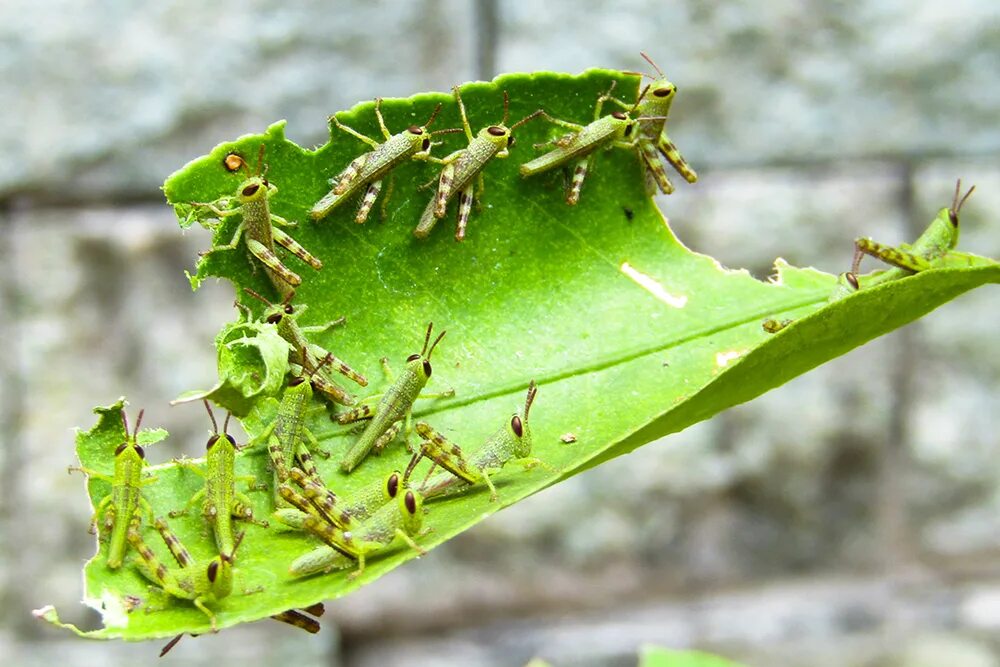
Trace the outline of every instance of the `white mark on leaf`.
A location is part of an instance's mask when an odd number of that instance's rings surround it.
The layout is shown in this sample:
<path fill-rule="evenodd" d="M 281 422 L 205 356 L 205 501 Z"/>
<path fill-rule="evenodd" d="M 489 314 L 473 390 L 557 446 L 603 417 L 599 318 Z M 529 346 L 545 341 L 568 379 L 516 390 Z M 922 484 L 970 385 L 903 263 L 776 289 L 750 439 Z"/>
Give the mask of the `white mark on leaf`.
<path fill-rule="evenodd" d="M 747 350 L 732 350 L 725 352 L 720 352 L 716 353 L 716 365 L 720 367 L 724 367 L 733 361 L 746 354 Z"/>
<path fill-rule="evenodd" d="M 623 273 L 641 287 L 646 290 L 656 298 L 662 302 L 674 308 L 684 308 L 687 302 L 687 295 L 676 296 L 669 293 L 653 278 L 639 271 L 626 262 L 623 262 L 620 269 Z"/>

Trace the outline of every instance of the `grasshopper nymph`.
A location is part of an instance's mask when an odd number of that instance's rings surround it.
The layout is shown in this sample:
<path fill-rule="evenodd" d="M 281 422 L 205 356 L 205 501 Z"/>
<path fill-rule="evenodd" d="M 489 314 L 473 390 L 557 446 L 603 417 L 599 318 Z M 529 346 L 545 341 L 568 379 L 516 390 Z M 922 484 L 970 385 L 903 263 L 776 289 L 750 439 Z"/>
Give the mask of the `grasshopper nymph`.
<path fill-rule="evenodd" d="M 379 451 L 391 442 L 399 432 L 400 428 L 405 426 L 404 437 L 408 438 L 411 430 L 412 408 L 416 398 L 439 398 L 452 395 L 454 391 L 441 394 L 420 394 L 432 373 L 430 360 L 432 353 L 446 332 L 442 331 L 428 348 L 432 329 L 432 322 L 428 326 L 421 352 L 410 355 L 403 370 L 386 391 L 366 398 L 359 407 L 338 415 L 337 421 L 343 425 L 364 419 L 371 419 L 359 438 L 343 457 L 341 467 L 344 472 L 350 472 L 364 459 L 373 448 Z M 391 379 L 392 374 L 387 361 L 383 359 L 384 370 Z M 377 399 L 377 405 L 372 406 Z"/>
<path fill-rule="evenodd" d="M 913 244 L 901 244 L 898 248 L 885 245 L 874 241 L 869 238 L 858 238 L 855 242 L 855 251 L 852 272 L 857 275 L 864 255 L 870 255 L 896 267 L 865 281 L 865 288 L 929 269 L 968 265 L 968 260 L 959 253 L 952 257 L 949 253 L 955 249 L 959 238 L 959 215 L 964 204 L 976 188 L 972 186 L 962 197 L 961 192 L 961 181 L 957 180 L 956 187 L 951 206 L 940 209 L 937 215 L 924 232 Z"/>
<path fill-rule="evenodd" d="M 408 488 L 401 491 L 394 500 L 386 503 L 366 520 L 363 524 L 349 531 L 344 531 L 312 513 L 308 513 L 303 522 L 304 529 L 321 538 L 327 544 L 316 548 L 294 560 L 289 569 L 292 576 L 301 576 L 349 567 L 356 561 L 357 569 L 349 576 L 353 579 L 364 572 L 367 557 L 388 548 L 398 537 L 421 555 L 427 553 L 412 539 L 420 534 L 423 523 L 423 498 L 418 491 Z"/>
<path fill-rule="evenodd" d="M 483 128 L 477 135 L 473 135 L 459 91 L 459 86 L 454 86 L 453 91 L 460 113 L 463 127 L 469 143 L 467 147 L 454 152 L 441 160 L 444 166 L 439 177 L 436 194 L 424 211 L 414 233 L 417 238 L 426 238 L 439 220 L 445 217 L 447 205 L 456 193 L 460 193 L 455 239 L 461 242 L 464 238 L 469 216 L 474 201 L 478 204 L 483 194 L 484 188 L 483 170 L 492 158 L 508 158 L 510 147 L 514 145 L 513 130 L 543 113 L 541 108 L 507 128 L 509 109 L 509 98 L 507 92 L 503 92 L 503 116 L 500 123 Z"/>
<path fill-rule="evenodd" d="M 330 371 L 334 370 L 349 378 L 361 386 L 367 386 L 369 380 L 351 368 L 348 364 L 317 344 L 310 343 L 305 336 L 306 333 L 320 333 L 343 323 L 343 318 L 323 326 L 303 327 L 298 324 L 297 319 L 306 310 L 306 306 L 294 307 L 291 302 L 295 293 L 291 291 L 280 304 L 273 304 L 261 295 L 248 288 L 243 288 L 246 293 L 267 305 L 264 316 L 266 322 L 275 326 L 278 333 L 290 346 L 289 357 L 291 362 L 301 368 L 303 372 L 312 374 L 312 384 L 329 400 L 342 405 L 349 406 L 355 403 L 355 399 L 334 381 Z M 329 357 L 329 362 L 320 364 Z"/>
<path fill-rule="evenodd" d="M 124 433 L 124 440 L 114 452 L 115 461 L 113 477 L 84 467 L 71 466 L 68 470 L 82 472 L 90 477 L 102 480 L 111 484 L 112 492 L 101 500 L 95 511 L 92 523 L 95 527 L 103 513 L 104 534 L 110 532 L 110 542 L 106 565 L 113 570 L 121 566 L 126 550 L 128 530 L 140 526 L 143 510 L 152 517 L 152 510 L 149 504 L 141 495 L 141 486 L 154 481 L 155 477 L 143 477 L 143 469 L 147 466 L 144 448 L 138 444 L 137 439 L 144 411 L 140 409 L 133 432 L 129 433 L 128 423 L 124 408 L 120 412 Z"/>
<path fill-rule="evenodd" d="M 370 146 L 372 150 L 354 159 L 336 178 L 336 184 L 330 192 L 314 204 L 310 212 L 311 219 L 320 220 L 346 200 L 365 189 L 365 193 L 355 217 L 355 223 L 364 223 L 381 190 L 383 178 L 397 166 L 410 159 L 440 162 L 430 155 L 433 135 L 462 131 L 457 128 L 433 131 L 428 130 L 441 108 L 440 103 L 423 126 L 414 125 L 393 136 L 387 128 L 381 112 L 381 98 L 375 98 L 375 114 L 385 141 L 381 143 L 341 123 L 334 114 L 329 120 L 340 129 Z"/>
<path fill-rule="evenodd" d="M 399 471 L 393 471 L 386 477 L 368 485 L 353 495 L 346 501 L 339 501 L 331 491 L 298 470 L 292 469 L 290 477 L 302 490 L 301 494 L 287 484 L 279 485 L 279 493 L 284 500 L 298 509 L 280 508 L 275 511 L 275 518 L 284 525 L 300 530 L 304 529 L 303 523 L 307 514 L 314 514 L 342 530 L 349 530 L 359 523 L 363 523 L 378 509 L 396 497 L 402 484 L 403 476 Z"/>
<path fill-rule="evenodd" d="M 252 504 L 248 497 L 236 490 L 236 479 L 253 482 L 251 489 L 257 489 L 254 477 L 237 477 L 235 473 L 235 457 L 238 446 L 234 438 L 227 431 L 231 415 L 227 412 L 222 433 L 218 431 L 216 420 L 207 399 L 204 404 L 213 426 L 213 432 L 206 444 L 206 473 L 186 459 L 180 459 L 176 463 L 194 471 L 205 478 L 205 486 L 190 499 L 184 509 L 178 512 L 171 512 L 170 516 L 178 516 L 185 513 L 190 505 L 202 501 L 203 516 L 212 526 L 219 553 L 231 553 L 235 551 L 235 538 L 233 527 L 233 518 L 268 526 L 266 522 L 254 521 Z"/>
<path fill-rule="evenodd" d="M 646 53 L 640 51 L 640 55 L 657 71 L 658 79 L 642 72 L 640 75 L 650 78 L 649 93 L 637 107 L 636 112 L 640 120 L 645 117 L 658 117 L 657 121 L 643 124 L 637 140 L 637 147 L 643 163 L 647 189 L 651 195 L 658 187 L 663 194 L 672 194 L 674 187 L 665 172 L 658 153 L 662 155 L 687 182 L 694 184 L 697 180 L 697 174 L 689 165 L 671 140 L 667 133 L 666 126 L 672 103 L 678 88 L 665 77 L 662 71 Z M 632 106 L 625 102 L 612 98 L 613 102 L 626 109 Z"/>
<path fill-rule="evenodd" d="M 255 439 L 266 443 L 274 474 L 274 498 L 276 506 L 282 506 L 284 502 L 279 493 L 279 486 L 289 479 L 291 470 L 296 459 L 304 473 L 314 480 L 321 480 L 309 450 L 314 451 L 326 458 L 330 454 L 321 448 L 315 436 L 305 424 L 306 414 L 314 396 L 310 377 L 295 376 L 290 381 L 281 398 L 276 418 Z M 331 359 L 328 355 L 314 371 L 313 375 Z"/>
<path fill-rule="evenodd" d="M 217 631 L 216 615 L 207 605 L 213 605 L 231 594 L 233 587 L 233 564 L 236 550 L 243 538 L 243 533 L 237 535 L 231 552 L 220 552 L 218 556 L 203 564 L 196 563 L 162 518 L 157 518 L 154 525 L 180 567 L 170 569 L 160 561 L 152 550 L 143 540 L 136 526 L 129 527 L 128 541 L 141 557 L 137 567 L 142 575 L 156 584 L 169 596 L 189 600 L 209 618 L 213 633 Z"/>
<path fill-rule="evenodd" d="M 482 482 L 490 489 L 491 501 L 497 501 L 498 495 L 489 474 L 500 470 L 508 461 L 517 460 L 527 469 L 543 464 L 540 460 L 530 457 L 532 448 L 532 437 L 529 425 L 529 412 L 537 393 L 537 386 L 533 380 L 529 385 L 523 410 L 513 414 L 507 423 L 492 435 L 480 449 L 471 455 L 466 455 L 459 446 L 451 442 L 425 422 L 418 422 L 415 427 L 419 435 L 424 439 L 417 454 L 412 459 L 405 475 L 407 479 L 422 456 L 428 458 L 459 479 L 471 485 Z M 432 485 L 426 492 L 429 497 L 445 491 L 452 479 Z"/>
<path fill-rule="evenodd" d="M 520 174 L 525 177 L 569 165 L 574 168 L 571 185 L 566 195 L 566 204 L 573 205 L 578 203 L 582 186 L 598 150 L 615 147 L 633 150 L 637 145 L 637 125 L 641 122 L 656 122 L 663 118 L 646 116 L 634 119 L 630 114 L 635 112 L 649 88 L 643 90 L 638 99 L 628 112 L 616 111 L 602 117 L 601 112 L 604 102 L 613 99 L 610 95 L 617 82 L 613 82 L 611 88 L 599 97 L 595 108 L 594 121 L 585 126 L 555 118 L 543 111 L 541 115 L 554 124 L 573 131 L 554 140 L 535 146 L 537 148 L 550 144 L 556 146 L 553 150 L 520 166 Z"/>
<path fill-rule="evenodd" d="M 251 174 L 245 162 L 227 161 L 227 165 L 241 166 L 248 176 L 237 188 L 235 197 L 224 197 L 211 203 L 194 203 L 193 206 L 204 208 L 219 219 L 237 215 L 243 216 L 229 244 L 214 247 L 213 250 L 232 249 L 237 247 L 240 237 L 245 234 L 247 250 L 265 266 L 265 270 L 274 287 L 283 297 L 302 282 L 301 277 L 285 266 L 275 253 L 275 243 L 283 247 L 316 270 L 322 269 L 322 263 L 286 233 L 278 227 L 296 225 L 271 212 L 269 201 L 278 191 L 276 186 L 265 178 L 262 169 L 265 146 L 261 144 L 256 173 Z"/>

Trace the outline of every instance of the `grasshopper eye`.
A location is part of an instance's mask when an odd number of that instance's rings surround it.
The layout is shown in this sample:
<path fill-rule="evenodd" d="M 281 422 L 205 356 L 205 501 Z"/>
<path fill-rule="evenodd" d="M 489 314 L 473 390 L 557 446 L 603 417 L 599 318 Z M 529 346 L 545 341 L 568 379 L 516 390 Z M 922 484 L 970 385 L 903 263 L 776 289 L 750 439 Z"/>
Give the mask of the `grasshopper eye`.
<path fill-rule="evenodd" d="M 242 196 L 247 197 L 251 197 L 262 187 L 258 184 L 254 183 L 243 188 L 242 192 Z"/>
<path fill-rule="evenodd" d="M 507 144 L 508 147 L 512 147 L 515 143 L 515 139 L 513 135 L 509 135 L 508 137 Z"/>
<path fill-rule="evenodd" d="M 406 130 L 412 134 L 417 135 L 421 135 L 423 132 L 423 128 L 419 126 L 411 126 Z"/>
<path fill-rule="evenodd" d="M 294 307 L 290 304 L 286 304 L 283 309 L 285 313 L 285 314 L 292 315 L 294 312 Z"/>
<path fill-rule="evenodd" d="M 630 123 L 625 127 L 624 132 L 624 136 L 630 136 L 634 126 L 634 123 Z"/>
<path fill-rule="evenodd" d="M 398 493 L 399 482 L 399 478 L 398 474 L 394 473 L 388 478 L 386 486 L 386 490 L 390 498 L 395 498 Z"/>
<path fill-rule="evenodd" d="M 494 136 L 503 136 L 508 132 L 504 128 L 497 126 L 491 126 L 486 129 L 488 133 Z"/>
<path fill-rule="evenodd" d="M 283 316 L 281 313 L 275 313 L 270 315 L 266 318 L 266 322 L 272 324 L 276 324 L 282 320 Z"/>
<path fill-rule="evenodd" d="M 408 357 L 406 361 L 411 362 L 416 360 L 420 358 L 420 354 L 413 354 Z"/>
<path fill-rule="evenodd" d="M 659 88 L 653 91 L 653 95 L 657 97 L 664 97 L 668 96 L 672 93 L 674 89 L 667 87 L 662 87 L 664 88 Z"/>
<path fill-rule="evenodd" d="M 959 223 L 958 215 L 953 209 L 949 209 L 948 213 L 950 222 L 953 226 L 957 227 Z"/>
<path fill-rule="evenodd" d="M 407 512 L 411 514 L 415 514 L 417 510 L 416 505 L 416 499 L 412 491 L 407 491 L 404 500 L 405 505 Z"/>
<path fill-rule="evenodd" d="M 425 138 L 421 144 L 422 150 L 426 151 L 430 148 L 431 141 L 429 138 Z"/>
<path fill-rule="evenodd" d="M 145 459 L 145 454 L 144 449 L 140 446 L 136 445 L 135 448 L 136 452 L 140 459 Z"/>
<path fill-rule="evenodd" d="M 300 385 L 304 382 L 304 378 L 300 377 L 295 377 L 291 379 L 289 383 L 289 387 L 295 387 Z"/>
<path fill-rule="evenodd" d="M 429 378 L 432 373 L 432 369 L 431 365 L 429 361 L 425 359 L 423 362 L 423 370 L 425 375 Z"/>
<path fill-rule="evenodd" d="M 207 567 L 206 575 L 210 583 L 214 583 L 217 577 L 219 565 L 218 561 L 214 560 Z"/>
<path fill-rule="evenodd" d="M 265 188 L 269 187 L 270 184 L 269 183 L 266 179 L 263 179 L 263 185 Z"/>
<path fill-rule="evenodd" d="M 620 111 L 614 111 L 616 112 L 612 112 L 611 116 L 616 119 L 620 120 L 624 120 L 628 117 L 627 116 L 624 112 Z"/>
<path fill-rule="evenodd" d="M 851 272 L 845 274 L 846 281 L 856 290 L 860 289 L 859 283 L 857 278 L 855 274 Z"/>
<path fill-rule="evenodd" d="M 523 424 L 520 417 L 516 414 L 512 417 L 510 425 L 512 429 L 517 437 L 519 438 L 523 437 Z"/>
<path fill-rule="evenodd" d="M 213 435 L 208 441 L 206 445 L 206 450 L 210 450 L 218 441 L 220 436 L 218 435 Z"/>
<path fill-rule="evenodd" d="M 129 443 L 125 442 L 118 446 L 115 451 L 114 454 L 116 456 L 120 455 L 125 449 Z"/>

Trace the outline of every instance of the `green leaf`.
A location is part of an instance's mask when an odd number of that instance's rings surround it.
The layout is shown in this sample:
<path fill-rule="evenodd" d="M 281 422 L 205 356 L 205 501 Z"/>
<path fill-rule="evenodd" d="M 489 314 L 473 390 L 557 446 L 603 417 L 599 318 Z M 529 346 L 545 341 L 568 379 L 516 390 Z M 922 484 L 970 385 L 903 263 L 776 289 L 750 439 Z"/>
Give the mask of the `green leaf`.
<path fill-rule="evenodd" d="M 289 345 L 277 332 L 274 326 L 259 322 L 240 321 L 225 325 L 216 338 L 218 357 L 219 381 L 211 390 L 197 390 L 186 392 L 172 402 L 181 403 L 208 399 L 241 418 L 251 411 L 257 399 L 278 394 L 282 389 L 289 366 L 288 359 Z"/>
<path fill-rule="evenodd" d="M 639 667 L 741 667 L 740 665 L 720 657 L 697 651 L 685 651 L 673 650 L 651 645 L 642 646 L 640 656 Z"/>
<path fill-rule="evenodd" d="M 282 252 L 287 265 L 304 278 L 294 303 L 309 306 L 300 324 L 321 325 L 346 315 L 347 324 L 317 341 L 369 377 L 373 393 L 385 385 L 378 360 L 386 356 L 397 369 L 408 355 L 419 350 L 428 320 L 449 333 L 435 353 L 429 392 L 454 387 L 454 399 L 417 402 L 417 415 L 472 452 L 520 406 L 530 379 L 540 386 L 531 419 L 536 455 L 557 471 L 511 465 L 493 477 L 501 498 L 493 503 L 482 486 L 428 503 L 426 522 L 434 531 L 418 540 L 428 550 L 499 510 L 565 478 L 750 399 L 835 356 L 902 325 L 982 283 L 1000 282 L 1000 264 L 978 257 L 968 267 L 933 270 L 871 288 L 828 305 L 835 276 L 778 262 L 776 280 L 761 283 L 744 271 L 726 271 L 714 259 L 691 252 L 677 240 L 645 192 L 637 156 L 619 149 L 599 153 L 576 208 L 563 203 L 564 178 L 558 171 L 522 180 L 516 167 L 534 156 L 531 145 L 564 132 L 538 120 L 519 128 L 511 157 L 488 165 L 482 212 L 473 212 L 465 243 L 455 243 L 451 231 L 453 207 L 428 240 L 416 241 L 411 232 L 433 191 L 418 188 L 436 175 L 434 165 L 409 163 L 397 168 L 386 220 L 379 220 L 378 203 L 364 226 L 353 223 L 353 204 L 316 223 L 308 220 L 307 209 L 330 189 L 328 181 L 368 147 L 341 132 L 315 151 L 288 142 L 281 122 L 261 134 L 223 144 L 170 177 L 163 188 L 182 221 L 190 222 L 191 204 L 232 195 L 243 177 L 224 168 L 225 155 L 235 151 L 253 164 L 260 144 L 266 145 L 267 178 L 280 189 L 271 200 L 272 211 L 299 224 L 288 232 L 325 264 L 319 272 Z M 297 533 L 249 526 L 237 557 L 237 592 L 216 606 L 220 628 L 344 595 L 417 555 L 401 544 L 371 559 L 363 575 L 351 580 L 344 571 L 299 580 L 288 577 L 287 565 L 317 542 Z M 474 131 L 501 118 L 502 90 L 510 92 L 512 120 L 541 107 L 566 120 L 589 122 L 597 96 L 617 78 L 619 94 L 637 89 L 637 77 L 597 69 L 576 77 L 546 73 L 502 76 L 493 83 L 467 84 L 461 91 Z M 208 630 L 206 616 L 183 599 L 156 613 L 116 613 L 132 595 L 147 600 L 146 584 L 131 566 L 110 572 L 100 554 L 86 565 L 86 602 L 106 608 L 105 627 L 94 636 L 141 639 Z M 407 464 L 409 456 L 399 444 L 365 461 L 351 476 L 339 472 L 338 459 L 357 435 L 333 423 L 317 399 L 307 424 L 333 456 L 317 462 L 327 484 L 342 497 Z M 264 361 L 265 376 L 252 383 L 257 361 L 220 352 L 221 376 L 235 394 L 225 399 L 233 410 L 255 404 L 243 424 L 251 436 L 258 435 L 277 409 L 272 370 L 282 368 L 281 360 Z M 242 246 L 203 255 L 191 284 L 215 275 L 278 299 L 276 292 Z M 456 105 L 448 94 L 428 94 L 383 103 L 386 122 L 393 132 L 425 121 L 437 103 L 445 104 L 436 128 L 459 126 Z M 166 463 L 144 492 L 159 516 L 180 507 L 203 486 L 199 476 Z M 91 466 L 110 468 L 115 440 L 103 418 L 78 447 Z M 171 522 L 197 560 L 212 557 L 213 543 L 200 515 Z M 260 447 L 238 455 L 238 473 L 269 481 L 266 453 Z M 338 116 L 357 130 L 378 138 L 371 102 Z M 232 216 L 214 228 L 215 244 L 230 242 L 240 216 Z M 775 336 L 763 332 L 760 322 L 768 316 L 798 320 Z M 270 492 L 250 493 L 257 517 L 266 517 L 272 508 Z M 450 134 L 435 154 L 442 155 L 464 145 L 463 134 Z M 262 305 L 237 290 L 241 300 L 259 316 Z M 107 490 L 92 482 L 91 499 L 96 504 Z"/>

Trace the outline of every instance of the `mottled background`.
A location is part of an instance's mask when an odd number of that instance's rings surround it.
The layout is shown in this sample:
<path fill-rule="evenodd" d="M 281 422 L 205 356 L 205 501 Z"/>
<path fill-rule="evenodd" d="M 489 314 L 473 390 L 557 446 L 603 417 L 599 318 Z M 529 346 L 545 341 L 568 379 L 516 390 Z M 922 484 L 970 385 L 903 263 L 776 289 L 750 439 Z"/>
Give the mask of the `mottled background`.
<path fill-rule="evenodd" d="M 845 269 L 857 234 L 895 242 L 913 238 L 949 198 L 956 176 L 979 186 L 964 215 L 963 248 L 1000 257 L 1000 4 L 990 0 L 736 3 L 563 1 L 175 2 L 150 3 L 5 0 L 0 6 L 0 260 L 7 272 L 0 288 L 0 652 L 9 664 L 133 664 L 153 660 L 157 645 L 84 642 L 32 620 L 29 609 L 54 602 L 70 620 L 90 621 L 80 605 L 80 566 L 93 550 L 82 480 L 63 472 L 73 458 L 72 427 L 92 424 L 91 407 L 126 393 L 180 443 L 202 441 L 204 420 L 166 402 L 186 388 L 209 386 L 214 367 L 212 335 L 232 315 L 230 286 L 210 284 L 193 295 L 183 274 L 207 240 L 204 234 L 181 235 L 157 188 L 167 174 L 219 142 L 287 117 L 289 137 L 307 146 L 325 141 L 327 114 L 375 96 L 404 96 L 513 70 L 645 67 L 637 51 L 649 50 L 679 86 L 671 134 L 703 178 L 659 202 L 685 244 L 765 277 L 775 255 L 833 272 Z M 640 642 L 708 648 L 755 665 L 988 667 L 1000 664 L 1000 442 L 1000 292 L 987 287 L 744 406 L 541 493 L 329 608 L 323 633 L 313 638 L 270 622 L 181 643 L 171 658 L 175 664 L 429 665 L 516 666 L 537 653 L 560 665 L 631 665 Z M 158 462 L 180 452 L 165 448 L 151 457 Z"/>

